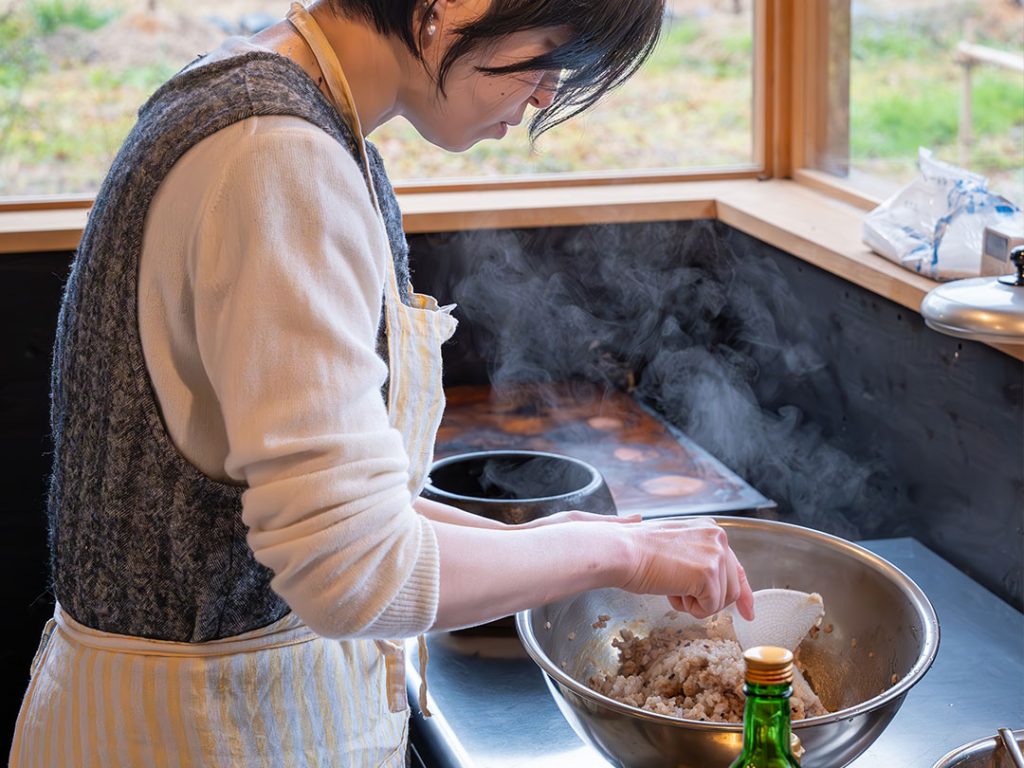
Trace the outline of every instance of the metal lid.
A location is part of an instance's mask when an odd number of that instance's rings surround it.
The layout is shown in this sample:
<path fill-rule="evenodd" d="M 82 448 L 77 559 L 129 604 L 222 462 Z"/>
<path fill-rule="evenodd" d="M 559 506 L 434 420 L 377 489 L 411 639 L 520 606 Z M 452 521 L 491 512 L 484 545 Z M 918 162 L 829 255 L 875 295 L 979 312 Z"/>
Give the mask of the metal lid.
<path fill-rule="evenodd" d="M 1024 247 L 1017 247 L 1010 256 L 1017 268 L 1017 274 L 999 278 L 987 277 L 955 281 L 939 286 L 928 293 L 922 302 L 921 311 L 927 325 L 937 331 L 953 336 L 987 342 L 1019 343 L 1024 341 Z"/>

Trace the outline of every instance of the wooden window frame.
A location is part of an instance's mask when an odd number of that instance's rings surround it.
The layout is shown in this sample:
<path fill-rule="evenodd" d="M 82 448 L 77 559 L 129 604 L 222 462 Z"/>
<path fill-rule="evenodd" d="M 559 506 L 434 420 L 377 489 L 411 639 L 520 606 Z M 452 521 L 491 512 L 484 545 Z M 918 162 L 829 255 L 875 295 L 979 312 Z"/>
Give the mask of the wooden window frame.
<path fill-rule="evenodd" d="M 776 143 L 775 177 L 790 179 L 866 212 L 877 206 L 881 199 L 850 182 L 849 136 L 851 41 L 852 29 L 850 0 L 771 0 L 775 11 L 773 17 L 777 26 L 774 39 L 780 85 L 775 107 L 783 140 Z"/>

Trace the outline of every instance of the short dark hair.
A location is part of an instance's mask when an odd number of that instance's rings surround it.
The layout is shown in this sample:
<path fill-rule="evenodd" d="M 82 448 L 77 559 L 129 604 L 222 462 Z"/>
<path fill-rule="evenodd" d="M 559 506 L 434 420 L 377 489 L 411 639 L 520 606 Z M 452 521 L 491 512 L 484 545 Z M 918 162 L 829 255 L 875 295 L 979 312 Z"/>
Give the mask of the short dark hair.
<path fill-rule="evenodd" d="M 508 66 L 479 69 L 486 74 L 499 75 L 533 71 L 562 71 L 551 106 L 536 114 L 530 124 L 530 136 L 532 141 L 547 130 L 578 115 L 592 106 L 610 90 L 622 84 L 640 67 L 653 50 L 659 38 L 664 10 L 664 0 L 492 0 L 489 10 L 479 19 L 455 30 L 456 38 L 441 63 L 437 76 L 439 91 L 444 94 L 444 84 L 451 67 L 461 58 L 482 45 L 514 33 L 534 29 L 566 27 L 572 31 L 569 40 L 550 53 Z M 361 17 L 374 25 L 379 33 L 400 38 L 418 58 L 423 58 L 417 40 L 422 38 L 428 13 L 424 13 L 419 26 L 414 29 L 415 8 L 425 0 L 328 0 L 335 13 Z M 425 10 L 429 11 L 439 0 L 426 0 Z"/>

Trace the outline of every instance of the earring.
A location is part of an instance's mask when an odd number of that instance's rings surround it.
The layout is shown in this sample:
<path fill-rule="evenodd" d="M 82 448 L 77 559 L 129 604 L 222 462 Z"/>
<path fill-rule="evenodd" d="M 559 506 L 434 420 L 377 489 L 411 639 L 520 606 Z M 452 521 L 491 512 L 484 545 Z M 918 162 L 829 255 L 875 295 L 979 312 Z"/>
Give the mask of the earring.
<path fill-rule="evenodd" d="M 426 29 L 428 36 L 433 36 L 437 30 L 436 18 L 437 20 L 437 13 L 432 7 L 432 0 L 424 0 L 423 4 L 425 8 L 429 10 L 429 14 L 428 23 Z"/>

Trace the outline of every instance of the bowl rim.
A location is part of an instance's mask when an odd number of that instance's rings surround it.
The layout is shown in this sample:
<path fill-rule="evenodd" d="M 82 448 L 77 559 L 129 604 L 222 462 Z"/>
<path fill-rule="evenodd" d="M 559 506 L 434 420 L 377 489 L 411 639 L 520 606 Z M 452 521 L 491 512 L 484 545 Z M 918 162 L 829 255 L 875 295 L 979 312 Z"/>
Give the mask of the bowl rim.
<path fill-rule="evenodd" d="M 940 642 L 940 624 L 933 606 L 921 588 L 901 570 L 883 558 L 848 540 L 807 527 L 785 522 L 732 516 L 712 516 L 713 520 L 724 528 L 746 528 L 776 530 L 786 529 L 806 538 L 815 539 L 829 547 L 846 551 L 864 561 L 876 570 L 887 574 L 908 595 L 922 619 L 924 637 L 921 652 L 908 673 L 886 691 L 854 706 L 820 716 L 792 721 L 792 729 L 798 729 L 846 720 L 883 707 L 893 701 L 900 700 L 926 673 L 936 658 Z M 516 628 L 525 650 L 548 677 L 578 695 L 612 710 L 659 724 L 718 732 L 742 730 L 742 723 L 725 723 L 686 719 L 653 712 L 626 704 L 606 696 L 581 683 L 554 664 L 541 648 L 532 629 L 531 618 L 533 608 L 516 613 Z"/>
<path fill-rule="evenodd" d="M 998 748 L 1000 739 L 997 731 L 995 735 L 980 738 L 961 745 L 954 748 L 941 757 L 933 764 L 932 768 L 950 768 L 954 765 L 951 761 L 971 757 L 976 750 L 983 747 L 991 747 L 993 752 Z M 1014 729 L 1010 732 L 1019 743 L 1024 739 L 1024 728 L 1020 729 Z"/>
<path fill-rule="evenodd" d="M 454 454 L 435 461 L 431 466 L 423 490 L 428 490 L 436 497 L 485 505 L 502 505 L 544 502 L 566 498 L 580 494 L 587 494 L 595 492 L 606 482 L 595 466 L 578 458 L 552 452 L 517 449 L 495 449 Z M 591 476 L 589 482 L 581 488 L 567 492 L 553 495 L 511 499 L 495 499 L 457 494 L 437 487 L 433 483 L 431 475 L 434 471 L 460 461 L 473 460 L 483 458 L 498 458 L 507 456 L 537 458 L 551 458 L 565 460 L 582 468 Z"/>

